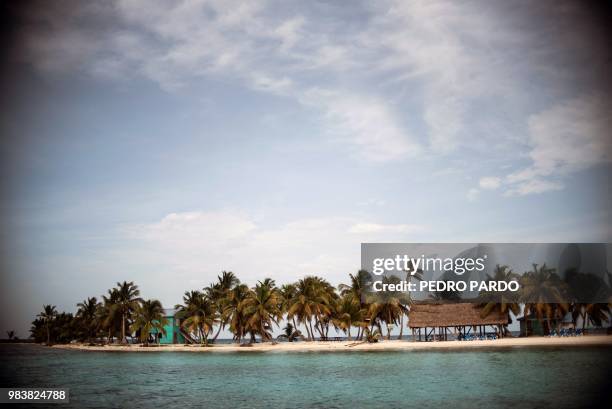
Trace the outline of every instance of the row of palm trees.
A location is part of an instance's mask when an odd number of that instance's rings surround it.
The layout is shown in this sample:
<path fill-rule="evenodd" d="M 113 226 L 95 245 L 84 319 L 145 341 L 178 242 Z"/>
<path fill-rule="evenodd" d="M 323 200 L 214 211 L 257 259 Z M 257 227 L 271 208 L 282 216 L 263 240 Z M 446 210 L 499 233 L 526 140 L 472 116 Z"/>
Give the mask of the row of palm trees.
<path fill-rule="evenodd" d="M 222 330 L 228 329 L 236 342 L 261 340 L 271 342 L 273 329 L 283 321 L 287 323 L 283 337 L 291 341 L 300 338 L 310 340 L 328 338 L 330 328 L 344 332 L 350 341 L 354 334 L 357 341 L 385 334 L 389 339 L 393 326 L 400 326 L 399 339 L 403 336 L 405 318 L 409 316 L 412 300 L 409 293 L 391 292 L 370 293 L 372 277 L 367 271 L 361 270 L 354 274 L 349 274 L 350 283 L 338 285 L 338 290 L 322 277 L 308 276 L 293 283 L 277 286 L 274 280 L 268 278 L 251 287 L 241 282 L 234 273 L 223 271 L 215 282 L 202 289 L 185 292 L 182 303 L 175 306 L 181 329 L 187 337 L 204 345 L 216 341 Z M 58 313 L 54 306 L 46 305 L 31 326 L 32 336 L 39 342 L 68 342 L 74 339 L 91 342 L 102 339 L 111 342 L 127 343 L 128 336 L 135 336 L 148 345 L 151 334 L 164 335 L 164 327 L 167 323 L 161 303 L 157 300 L 145 300 L 141 298 L 139 289 L 134 283 L 124 281 L 108 291 L 99 301 L 95 296 L 77 304 L 77 314 Z M 520 280 L 521 293 L 481 293 L 478 300 L 483 307 L 483 316 L 494 310 L 517 317 L 524 304 L 523 314 L 535 316 L 545 326 L 560 320 L 570 311 L 575 322 L 581 317 L 584 326 L 588 323 L 600 326 L 609 319 L 611 303 L 590 304 L 566 301 L 571 298 L 567 293 L 575 282 L 593 281 L 591 275 L 568 271 L 564 283 L 551 268 L 534 265 L 534 269 L 519 277 L 506 266 L 498 266 L 489 280 L 502 281 Z M 459 294 L 449 292 L 430 295 L 435 300 L 455 300 Z M 406 280 L 422 280 L 422 271 L 407 271 Z M 395 276 L 381 278 L 385 283 L 397 283 L 401 280 Z M 603 281 L 593 282 L 593 286 L 600 289 L 608 286 Z M 298 328 L 306 330 L 304 336 Z"/>
<path fill-rule="evenodd" d="M 278 286 L 272 278 L 260 281 L 252 288 L 240 282 L 234 273 L 224 271 L 214 283 L 200 291 L 185 292 L 182 304 L 177 305 L 177 317 L 182 321 L 182 327 L 202 343 L 214 342 L 222 330 L 227 328 L 233 335 L 233 339 L 238 343 L 247 338 L 252 342 L 258 337 L 263 341 L 269 341 L 273 339 L 272 328 L 286 318 L 285 336 L 289 341 L 301 337 L 300 326 L 305 329 L 307 340 L 322 339 L 327 338 L 331 327 L 345 331 L 351 339 L 351 327 L 364 327 L 366 320 L 365 306 L 361 301 L 360 288 L 365 288 L 369 274 L 364 271 L 359 272 L 353 286 L 340 286 L 340 293 L 325 279 L 314 276 L 308 276 L 294 283 Z M 368 317 L 373 321 L 384 318 L 376 314 Z M 214 326 L 216 330 L 213 336 Z"/>
<path fill-rule="evenodd" d="M 107 295 L 103 295 L 100 303 L 96 297 L 90 297 L 77 304 L 77 310 L 76 315 L 64 312 L 58 313 L 56 307 L 51 305 L 44 305 L 43 310 L 32 323 L 31 332 L 33 338 L 39 342 L 68 342 L 73 340 L 90 341 L 105 336 L 108 342 L 112 342 L 117 337 L 121 343 L 127 343 L 127 335 L 137 334 L 143 342 L 148 343 L 150 332 L 155 331 L 161 333 L 166 322 L 163 312 L 162 304 L 157 300 L 144 300 L 139 297 L 140 291 L 134 283 L 124 281 L 108 291 Z"/>
<path fill-rule="evenodd" d="M 322 277 L 308 276 L 294 283 L 277 286 L 274 280 L 268 278 L 251 287 L 241 282 L 234 273 L 223 271 L 216 281 L 203 289 L 185 292 L 182 304 L 175 305 L 176 315 L 186 336 L 205 345 L 216 340 L 222 330 L 228 329 L 236 342 L 261 340 L 270 342 L 273 338 L 273 327 L 279 325 L 285 318 L 288 324 L 285 328 L 287 340 L 302 338 L 309 340 L 327 339 L 331 327 L 346 333 L 350 340 L 353 336 L 352 329 L 357 328 L 357 340 L 377 328 L 380 333 L 385 326 L 389 337 L 391 327 L 403 321 L 408 309 L 409 298 L 401 296 L 366 302 L 366 290 L 372 277 L 364 270 L 350 276 L 351 282 L 347 285 L 340 285 L 338 290 Z M 98 301 L 97 297 L 91 297 L 77 304 L 77 314 L 58 312 L 55 306 L 46 305 L 32 324 L 31 332 L 34 339 L 40 342 L 68 342 L 72 340 L 89 341 L 104 339 L 108 342 L 127 343 L 128 337 L 137 336 L 144 344 L 149 342 L 151 333 L 163 334 L 166 321 L 161 303 L 157 300 L 145 300 L 140 297 L 140 292 L 134 282 L 119 283 Z M 300 327 L 305 329 L 306 336 L 301 335 Z"/>
<path fill-rule="evenodd" d="M 488 276 L 489 280 L 509 282 L 513 280 L 518 280 L 520 284 L 520 291 L 496 293 L 482 292 L 478 298 L 483 309 L 482 314 L 483 318 L 495 309 L 504 314 L 518 316 L 523 305 L 523 316 L 535 318 L 546 335 L 556 326 L 557 331 L 565 318 L 569 315 L 575 329 L 580 319 L 583 331 L 588 324 L 599 327 L 612 319 L 612 306 L 611 289 L 604 279 L 595 275 L 587 273 L 581 273 L 573 269 L 566 271 L 563 279 L 556 273 L 555 269 L 547 267 L 545 263 L 540 266 L 534 264 L 533 269 L 520 276 L 512 271 L 508 266 L 497 266 L 493 277 Z M 587 302 L 583 300 L 607 300 L 607 302 Z M 608 281 L 612 281 L 612 275 L 608 274 Z"/>

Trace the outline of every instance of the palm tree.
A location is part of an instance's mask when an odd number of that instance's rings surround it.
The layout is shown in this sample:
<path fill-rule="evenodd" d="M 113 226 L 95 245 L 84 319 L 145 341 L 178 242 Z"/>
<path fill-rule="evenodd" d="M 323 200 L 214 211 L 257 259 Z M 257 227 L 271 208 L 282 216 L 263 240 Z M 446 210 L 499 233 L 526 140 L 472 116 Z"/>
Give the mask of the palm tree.
<path fill-rule="evenodd" d="M 349 273 L 350 285 L 342 284 L 338 286 L 341 295 L 344 296 L 351 293 L 355 299 L 359 300 L 360 306 L 361 309 L 366 310 L 370 307 L 367 304 L 367 294 L 371 293 L 372 276 L 367 270 L 360 270 L 354 275 Z M 359 327 L 357 335 L 357 339 L 361 339 L 363 336 L 363 328 Z"/>
<path fill-rule="evenodd" d="M 287 318 L 292 320 L 297 319 L 297 322 L 304 325 L 306 329 L 308 342 L 313 340 L 313 333 L 311 321 L 314 312 L 314 308 L 311 301 L 310 291 L 310 285 L 307 277 L 300 280 L 295 284 L 295 294 L 289 301 L 287 312 Z"/>
<path fill-rule="evenodd" d="M 46 332 L 47 340 L 47 345 L 49 345 L 51 341 L 50 342 L 51 336 L 51 325 L 57 316 L 56 306 L 52 305 L 43 305 L 43 311 L 37 315 L 43 321 Z"/>
<path fill-rule="evenodd" d="M 269 289 L 276 289 L 276 283 L 274 279 L 269 278 L 265 278 L 263 281 L 259 281 L 258 283 L 263 286 L 268 288 Z"/>
<path fill-rule="evenodd" d="M 359 270 L 355 275 L 349 274 L 350 281 L 350 285 L 342 284 L 338 286 L 341 295 L 346 295 L 350 293 L 357 299 L 361 302 L 363 301 L 367 292 L 372 281 L 372 278 L 369 272 L 365 270 Z"/>
<path fill-rule="evenodd" d="M 84 330 L 86 336 L 89 341 L 96 335 L 98 327 L 98 312 L 101 305 L 97 300 L 96 297 L 91 297 L 76 305 L 78 309 L 76 316 L 82 329 Z"/>
<path fill-rule="evenodd" d="M 111 343 L 114 335 L 116 335 L 120 328 L 121 322 L 116 304 L 119 296 L 116 288 L 108 289 L 108 296 L 102 295 L 103 302 L 97 312 L 97 319 L 100 324 L 101 328 L 107 331 L 107 343 Z"/>
<path fill-rule="evenodd" d="M 53 321 L 51 330 L 53 334 L 54 341 L 60 343 L 67 343 L 77 338 L 78 334 L 76 326 L 74 317 L 72 313 L 61 312 L 57 314 Z"/>
<path fill-rule="evenodd" d="M 578 272 L 574 267 L 566 271 L 564 279 L 571 291 L 574 302 L 572 306 L 572 320 L 575 328 L 579 316 L 582 320 L 582 328 L 584 332 L 586 325 L 590 323 L 597 326 L 601 326 L 603 322 L 608 320 L 611 310 L 612 303 L 606 302 L 600 302 L 596 303 L 590 302 L 586 302 L 587 300 L 594 301 L 610 300 L 611 293 L 611 289 L 606 280 L 594 274 Z"/>
<path fill-rule="evenodd" d="M 154 332 L 158 343 L 159 343 L 159 338 L 158 334 L 166 334 L 164 326 L 168 324 L 168 320 L 164 316 L 163 308 L 161 302 L 157 300 L 145 300 L 138 305 L 135 311 L 135 318 L 130 328 L 131 332 L 136 332 L 140 331 L 140 339 L 145 345 L 149 345 L 149 338 L 151 333 Z"/>
<path fill-rule="evenodd" d="M 321 338 L 325 339 L 328 337 L 329 327 L 333 317 L 335 305 L 338 298 L 334 288 L 330 283 L 323 279 L 315 276 L 314 285 L 315 316 L 315 327 L 319 331 Z"/>
<path fill-rule="evenodd" d="M 30 330 L 30 337 L 34 339 L 35 342 L 42 343 L 46 338 L 45 323 L 43 319 L 37 316 L 37 317 L 32 323 Z"/>
<path fill-rule="evenodd" d="M 224 329 L 227 324 L 227 319 L 223 316 L 222 312 L 224 308 L 224 305 L 227 301 L 227 297 L 229 292 L 232 288 L 240 283 L 240 281 L 233 272 L 222 271 L 222 275 L 217 277 L 218 281 L 205 289 L 208 297 L 215 306 L 221 317 L 219 326 L 215 334 L 212 339 L 213 343 L 216 340 L 222 329 Z"/>
<path fill-rule="evenodd" d="M 12 340 L 17 338 L 15 336 L 15 332 L 14 330 L 10 330 L 5 333 L 7 333 L 7 337 L 10 342 Z"/>
<path fill-rule="evenodd" d="M 198 291 L 193 291 L 189 292 L 185 292 L 183 299 L 184 304 L 174 306 L 178 309 L 177 316 L 181 320 L 181 327 L 193 334 L 200 340 L 200 344 L 208 346 L 208 337 L 215 323 L 215 306 L 207 296 Z"/>
<path fill-rule="evenodd" d="M 234 335 L 234 338 L 239 344 L 246 333 L 246 318 L 244 314 L 244 301 L 251 290 L 244 284 L 238 284 L 229 291 L 227 295 L 227 299 L 222 312 L 223 319 L 229 324 L 230 330 Z"/>
<path fill-rule="evenodd" d="M 393 292 L 378 292 L 371 300 L 368 310 L 372 330 L 375 324 L 379 327 L 380 332 L 382 333 L 381 323 L 384 322 L 387 330 L 387 339 L 390 340 L 390 326 L 397 324 L 401 317 L 402 316 L 407 313 L 408 309 L 402 302 L 401 297 Z M 382 278 L 383 284 L 398 284 L 401 280 L 396 276 L 391 276 Z"/>
<path fill-rule="evenodd" d="M 365 326 L 365 331 L 366 341 L 369 343 L 377 343 L 381 337 L 381 334 L 379 329 L 371 330 L 370 328 L 366 327 Z"/>
<path fill-rule="evenodd" d="M 361 328 L 365 325 L 363 319 L 363 310 L 360 304 L 360 300 L 355 298 L 355 297 L 352 293 L 348 293 L 338 300 L 337 300 L 334 311 L 334 317 L 332 321 L 335 327 L 340 329 L 347 334 L 349 342 L 351 339 L 351 326 L 357 326 Z"/>
<path fill-rule="evenodd" d="M 337 297 L 333 287 L 325 280 L 321 278 L 313 276 L 308 276 L 297 282 L 295 295 L 287 311 L 288 319 L 297 318 L 298 323 L 303 323 L 307 330 L 309 342 L 314 340 L 314 330 L 312 324 L 313 319 L 317 330 L 322 338 L 325 338 L 332 318 L 332 310 L 334 301 Z"/>
<path fill-rule="evenodd" d="M 279 291 L 282 298 L 281 305 L 281 309 L 283 314 L 287 313 L 295 297 L 297 292 L 295 284 L 285 284 L 280 287 Z M 291 317 L 287 316 L 287 319 L 291 319 L 293 328 L 297 328 L 294 315 Z"/>
<path fill-rule="evenodd" d="M 140 292 L 137 286 L 132 282 L 128 282 L 124 281 L 123 283 L 117 282 L 117 298 L 115 301 L 115 307 L 121 315 L 121 343 L 127 343 L 126 332 L 126 323 L 134 311 L 138 308 L 139 304 L 142 300 L 139 296 Z"/>
<path fill-rule="evenodd" d="M 540 268 L 537 264 L 533 264 L 533 271 L 526 272 L 521 278 L 521 290 L 520 297 L 525 304 L 524 315 L 526 317 L 531 314 L 535 315 L 542 328 L 546 336 L 550 331 L 550 322 L 554 320 L 560 321 L 570 308 L 570 304 L 568 301 L 567 286 L 555 272 L 555 269 L 549 268 L 544 263 Z"/>
<path fill-rule="evenodd" d="M 572 312 L 573 315 L 577 313 L 582 316 L 582 327 L 583 333 L 586 328 L 586 325 L 590 323 L 596 326 L 601 327 L 603 323 L 610 320 L 611 316 L 611 309 L 612 303 L 581 303 L 576 305 L 575 311 Z"/>
<path fill-rule="evenodd" d="M 482 307 L 481 318 L 485 317 L 495 310 L 508 317 L 508 322 L 512 323 L 511 312 L 516 318 L 521 310 L 518 300 L 518 296 L 517 292 L 508 291 L 504 292 L 481 292 L 478 297 L 480 303 L 478 305 Z M 512 271 L 507 265 L 497 265 L 493 276 L 487 275 L 487 281 L 509 282 L 518 279 L 519 276 Z M 507 325 L 503 325 L 503 329 L 500 325 L 500 334 L 504 335 L 508 332 Z"/>
<path fill-rule="evenodd" d="M 401 295 L 400 300 L 407 308 L 405 314 L 401 314 L 400 325 L 400 332 L 398 338 L 400 341 L 403 337 L 404 321 L 403 319 L 405 315 L 409 317 L 410 309 L 412 305 L 413 301 L 412 300 L 411 291 L 409 291 Z M 409 284 L 414 280 L 419 281 L 423 281 L 423 270 L 419 268 L 415 268 L 414 264 L 411 259 L 408 268 L 404 271 L 406 271 L 406 277 L 405 281 Z"/>
<path fill-rule="evenodd" d="M 287 339 L 288 342 L 292 342 L 302 336 L 301 332 L 294 327 L 291 323 L 287 323 L 287 324 L 283 329 L 284 333 L 278 336 L 277 339 Z"/>
<path fill-rule="evenodd" d="M 282 303 L 281 297 L 279 291 L 274 285 L 273 280 L 259 281 L 255 288 L 251 291 L 243 302 L 244 306 L 244 313 L 247 318 L 247 323 L 249 330 L 252 334 L 259 334 L 263 342 L 270 340 L 272 337 L 270 332 L 272 328 L 272 324 L 278 324 L 278 320 L 282 318 L 282 312 L 280 307 Z"/>

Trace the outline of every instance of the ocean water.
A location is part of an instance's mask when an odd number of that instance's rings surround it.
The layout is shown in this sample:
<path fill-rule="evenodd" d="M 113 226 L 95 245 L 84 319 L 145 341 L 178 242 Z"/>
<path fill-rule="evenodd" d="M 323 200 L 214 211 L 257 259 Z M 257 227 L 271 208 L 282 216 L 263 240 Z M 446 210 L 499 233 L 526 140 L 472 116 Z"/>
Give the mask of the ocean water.
<path fill-rule="evenodd" d="M 49 407 L 126 408 L 353 408 L 538 408 L 606 407 L 610 402 L 610 389 L 612 353 L 611 348 L 517 348 L 501 350 L 470 351 L 366 352 L 317 353 L 260 353 L 256 352 L 224 353 L 192 353 L 188 352 L 136 353 L 66 351 L 31 345 L 0 345 L 0 386 L 5 387 L 69 387 L 71 401 L 69 405 L 53 405 Z M 35 408 L 45 407 L 36 403 Z"/>

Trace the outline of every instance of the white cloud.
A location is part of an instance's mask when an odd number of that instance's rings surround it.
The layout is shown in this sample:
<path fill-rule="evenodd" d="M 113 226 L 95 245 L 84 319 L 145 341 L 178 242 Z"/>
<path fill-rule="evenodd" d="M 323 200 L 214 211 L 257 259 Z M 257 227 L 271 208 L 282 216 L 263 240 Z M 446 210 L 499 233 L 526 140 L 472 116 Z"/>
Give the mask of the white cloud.
<path fill-rule="evenodd" d="M 468 201 L 473 202 L 477 200 L 480 193 L 479 189 L 473 188 L 472 188 L 468 190 L 467 197 Z"/>
<path fill-rule="evenodd" d="M 134 237 L 153 243 L 157 243 L 163 246 L 179 246 L 183 249 L 196 252 L 223 248 L 230 243 L 237 245 L 243 240 L 247 239 L 252 232 L 256 230 L 256 224 L 241 212 L 221 211 L 219 212 L 195 212 L 173 213 L 167 215 L 158 222 L 140 226 L 135 226 L 130 229 Z"/>
<path fill-rule="evenodd" d="M 376 198 L 372 198 L 359 202 L 358 204 L 359 206 L 370 207 L 370 206 L 375 207 L 381 207 L 386 205 L 388 201 L 381 199 Z"/>
<path fill-rule="evenodd" d="M 480 188 L 489 190 L 493 190 L 499 188 L 501 185 L 501 179 L 498 177 L 484 177 L 479 180 L 479 184 Z"/>
<path fill-rule="evenodd" d="M 130 260 L 141 259 L 141 263 L 149 263 L 161 271 L 170 272 L 182 277 L 194 277 L 203 272 L 209 276 L 223 269 L 233 270 L 250 283 L 268 276 L 285 282 L 306 274 L 321 274 L 333 281 L 345 280 L 346 274 L 359 268 L 361 242 L 415 241 L 418 234 L 426 230 L 424 226 L 404 224 L 382 224 L 345 217 L 316 218 L 295 220 L 275 227 L 261 227 L 243 212 L 225 210 L 216 212 L 196 212 L 172 213 L 153 223 L 127 228 L 128 236 L 140 244 L 138 253 L 129 255 Z"/>
<path fill-rule="evenodd" d="M 293 98 L 322 115 L 332 138 L 350 146 L 359 158 L 375 162 L 382 162 L 415 155 L 419 149 L 414 137 L 400 124 L 390 105 L 379 97 L 332 89 L 308 86 L 295 80 L 305 71 L 319 70 L 323 72 L 353 65 L 357 56 L 339 41 L 325 34 L 318 34 L 312 23 L 302 16 L 274 17 L 263 12 L 266 8 L 266 2 L 256 2 L 229 4 L 222 2 L 190 2 L 169 8 L 147 5 L 145 14 L 138 11 L 145 5 L 132 1 L 120 1 L 119 8 L 122 17 L 148 34 L 153 34 L 165 41 L 146 44 L 146 48 L 154 49 L 161 47 L 160 52 L 153 52 L 140 61 L 124 54 L 127 63 L 140 65 L 145 75 L 170 92 L 180 88 L 186 80 L 203 75 L 227 76 L 236 78 L 254 90 Z"/>
<path fill-rule="evenodd" d="M 517 65 L 502 63 L 507 57 L 503 51 L 526 43 L 523 35 L 488 13 L 490 9 L 480 7 L 476 4 L 460 4 L 450 1 L 440 0 L 436 1 L 391 1 L 387 12 L 378 14 L 373 23 L 362 35 L 362 42 L 370 49 L 379 51 L 380 62 L 370 67 L 387 73 L 396 83 L 417 83 L 423 109 L 422 118 L 427 126 L 430 149 L 437 154 L 447 154 L 462 146 L 469 145 L 474 142 L 474 137 L 467 131 L 477 118 L 467 118 L 468 112 L 494 95 L 502 95 L 507 98 L 515 77 L 506 72 Z"/>
<path fill-rule="evenodd" d="M 349 232 L 352 233 L 415 233 L 423 231 L 423 226 L 418 225 L 400 224 L 392 224 L 394 225 L 371 223 L 358 223 L 350 227 Z"/>
<path fill-rule="evenodd" d="M 252 86 L 257 90 L 279 95 L 287 95 L 291 90 L 293 85 L 293 81 L 287 77 L 277 78 L 273 78 L 269 77 L 263 74 L 256 73 L 252 75 Z"/>
<path fill-rule="evenodd" d="M 424 156 L 445 157 L 463 148 L 478 148 L 485 154 L 503 149 L 518 157 L 527 148 L 534 165 L 507 177 L 508 184 L 548 175 L 574 171 L 609 159 L 609 145 L 598 137 L 576 143 L 575 135 L 595 135 L 608 128 L 609 119 L 602 123 L 603 110 L 587 110 L 586 106 L 603 103 L 604 97 L 577 99 L 530 117 L 528 133 L 501 138 L 489 125 L 492 121 L 509 136 L 514 124 L 523 122 L 535 91 L 533 76 L 546 73 L 545 89 L 558 89 L 560 83 L 573 83 L 574 75 L 553 57 L 563 56 L 567 46 L 574 50 L 589 49 L 587 36 L 568 35 L 562 23 L 516 29 L 516 20 L 524 17 L 519 12 L 473 2 L 462 4 L 446 0 L 404 2 L 389 0 L 363 7 L 361 24 L 352 24 L 342 12 L 326 16 L 337 24 L 322 23 L 317 9 L 300 2 L 284 8 L 265 0 L 251 1 L 192 0 L 168 4 L 164 1 L 118 0 L 111 5 L 84 5 L 75 2 L 67 15 L 59 6 L 37 16 L 26 37 L 24 52 L 26 59 L 45 70 L 74 70 L 78 67 L 105 79 L 142 76 L 173 93 L 203 78 L 221 79 L 261 92 L 292 99 L 320 117 L 330 138 L 347 146 L 349 152 L 366 161 L 383 162 Z M 561 19 L 572 15 L 551 7 L 549 12 Z M 541 39 L 552 36 L 559 40 L 552 44 Z M 586 52 L 581 61 L 597 59 Z M 521 86 L 528 80 L 531 87 Z M 596 117 L 583 114 L 588 111 Z"/>
<path fill-rule="evenodd" d="M 387 104 L 378 99 L 320 89 L 311 89 L 301 94 L 300 101 L 305 105 L 322 108 L 329 125 L 329 133 L 337 140 L 349 142 L 354 146 L 358 156 L 373 162 L 384 162 L 417 155 L 420 151 L 420 147 L 413 136 L 397 124 L 396 116 Z"/>
<path fill-rule="evenodd" d="M 529 137 L 527 141 L 529 152 L 527 156 L 531 161 L 530 165 L 506 175 L 503 179 L 498 177 L 482 177 L 479 181 L 479 188 L 484 189 L 497 189 L 504 186 L 504 196 L 521 196 L 561 190 L 565 187 L 561 179 L 570 174 L 596 166 L 612 163 L 612 138 L 609 133 L 612 128 L 612 112 L 603 96 L 598 94 L 591 94 L 580 97 L 564 100 L 528 118 Z M 474 200 L 478 193 L 478 189 L 472 189 L 467 195 Z"/>
<path fill-rule="evenodd" d="M 563 189 L 563 185 L 557 179 L 568 174 L 612 161 L 612 139 L 609 134 L 612 127 L 612 113 L 602 95 L 589 95 L 563 101 L 529 118 L 529 139 L 531 166 L 512 173 L 507 176 L 505 182 L 511 186 L 507 193 L 522 195 Z"/>
<path fill-rule="evenodd" d="M 295 17 L 287 20 L 282 23 L 274 29 L 274 34 L 276 34 L 281 41 L 281 50 L 286 52 L 290 50 L 302 37 L 301 31 L 305 23 L 304 17 Z"/>
<path fill-rule="evenodd" d="M 558 182 L 551 181 L 539 179 L 532 179 L 517 184 L 506 191 L 503 195 L 510 196 L 524 196 L 524 195 L 541 193 L 551 191 L 555 191 L 563 189 L 563 185 Z"/>
<path fill-rule="evenodd" d="M 429 129 L 429 148 L 438 153 L 451 153 L 460 143 L 458 136 L 465 126 L 464 112 L 483 86 L 490 92 L 499 81 L 483 81 L 488 57 L 464 40 L 490 24 L 485 16 L 472 16 L 471 12 L 447 1 L 405 3 L 392 1 L 363 10 L 371 16 L 364 25 L 322 25 L 297 4 L 290 12 L 275 11 L 275 5 L 264 1 L 185 1 L 169 5 L 163 1 L 118 0 L 114 7 L 108 7 L 102 15 L 109 21 L 108 29 L 94 36 L 78 17 L 67 22 L 61 14 L 46 17 L 61 29 L 35 31 L 33 44 L 49 49 L 44 52 L 33 50 L 36 62 L 44 61 L 48 64 L 69 60 L 63 67 L 70 69 L 80 65 L 96 75 L 106 78 L 141 75 L 157 83 L 165 90 L 174 92 L 203 76 L 225 77 L 258 91 L 293 98 L 322 115 L 332 137 L 348 145 L 360 159 L 377 162 L 413 157 L 427 145 L 414 136 L 408 124 L 424 121 Z M 418 86 L 423 96 L 424 106 L 422 112 L 414 114 L 397 104 L 376 86 L 381 78 Z M 312 98 L 313 90 L 326 90 L 335 96 Z M 487 38 L 497 41 L 504 36 L 489 34 Z"/>
<path fill-rule="evenodd" d="M 554 105 L 550 108 L 529 118 L 530 144 L 532 148 L 529 155 L 533 162 L 531 169 L 534 174 L 544 176 L 556 173 L 568 173 L 584 169 L 596 165 L 612 161 L 612 139 L 609 134 L 612 127 L 612 112 L 609 107 L 609 103 L 600 95 L 590 95 L 564 101 Z M 515 180 L 520 178 L 520 174 L 514 174 Z"/>

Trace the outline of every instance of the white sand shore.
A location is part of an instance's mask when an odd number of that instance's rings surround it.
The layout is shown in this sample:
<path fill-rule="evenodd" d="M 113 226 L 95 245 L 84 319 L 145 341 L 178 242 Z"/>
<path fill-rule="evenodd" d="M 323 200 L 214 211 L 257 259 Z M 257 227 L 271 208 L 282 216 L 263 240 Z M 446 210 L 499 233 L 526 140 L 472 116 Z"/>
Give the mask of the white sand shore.
<path fill-rule="evenodd" d="M 274 344 L 269 343 L 255 344 L 249 347 L 244 347 L 234 344 L 218 344 L 207 347 L 203 347 L 195 345 L 168 345 L 156 347 L 143 347 L 138 345 L 122 346 L 117 345 L 89 346 L 81 344 L 56 345 L 52 347 L 62 349 L 92 351 L 121 352 L 199 352 L 207 353 L 216 352 L 311 352 L 340 351 L 405 351 L 438 349 L 445 350 L 459 350 L 503 348 L 578 346 L 612 346 L 612 336 L 599 335 L 595 336 L 565 337 L 544 337 L 510 338 L 482 341 L 460 341 L 416 342 L 395 340 L 378 342 L 373 344 L 353 342 L 300 342 L 290 343 L 286 342 Z"/>

